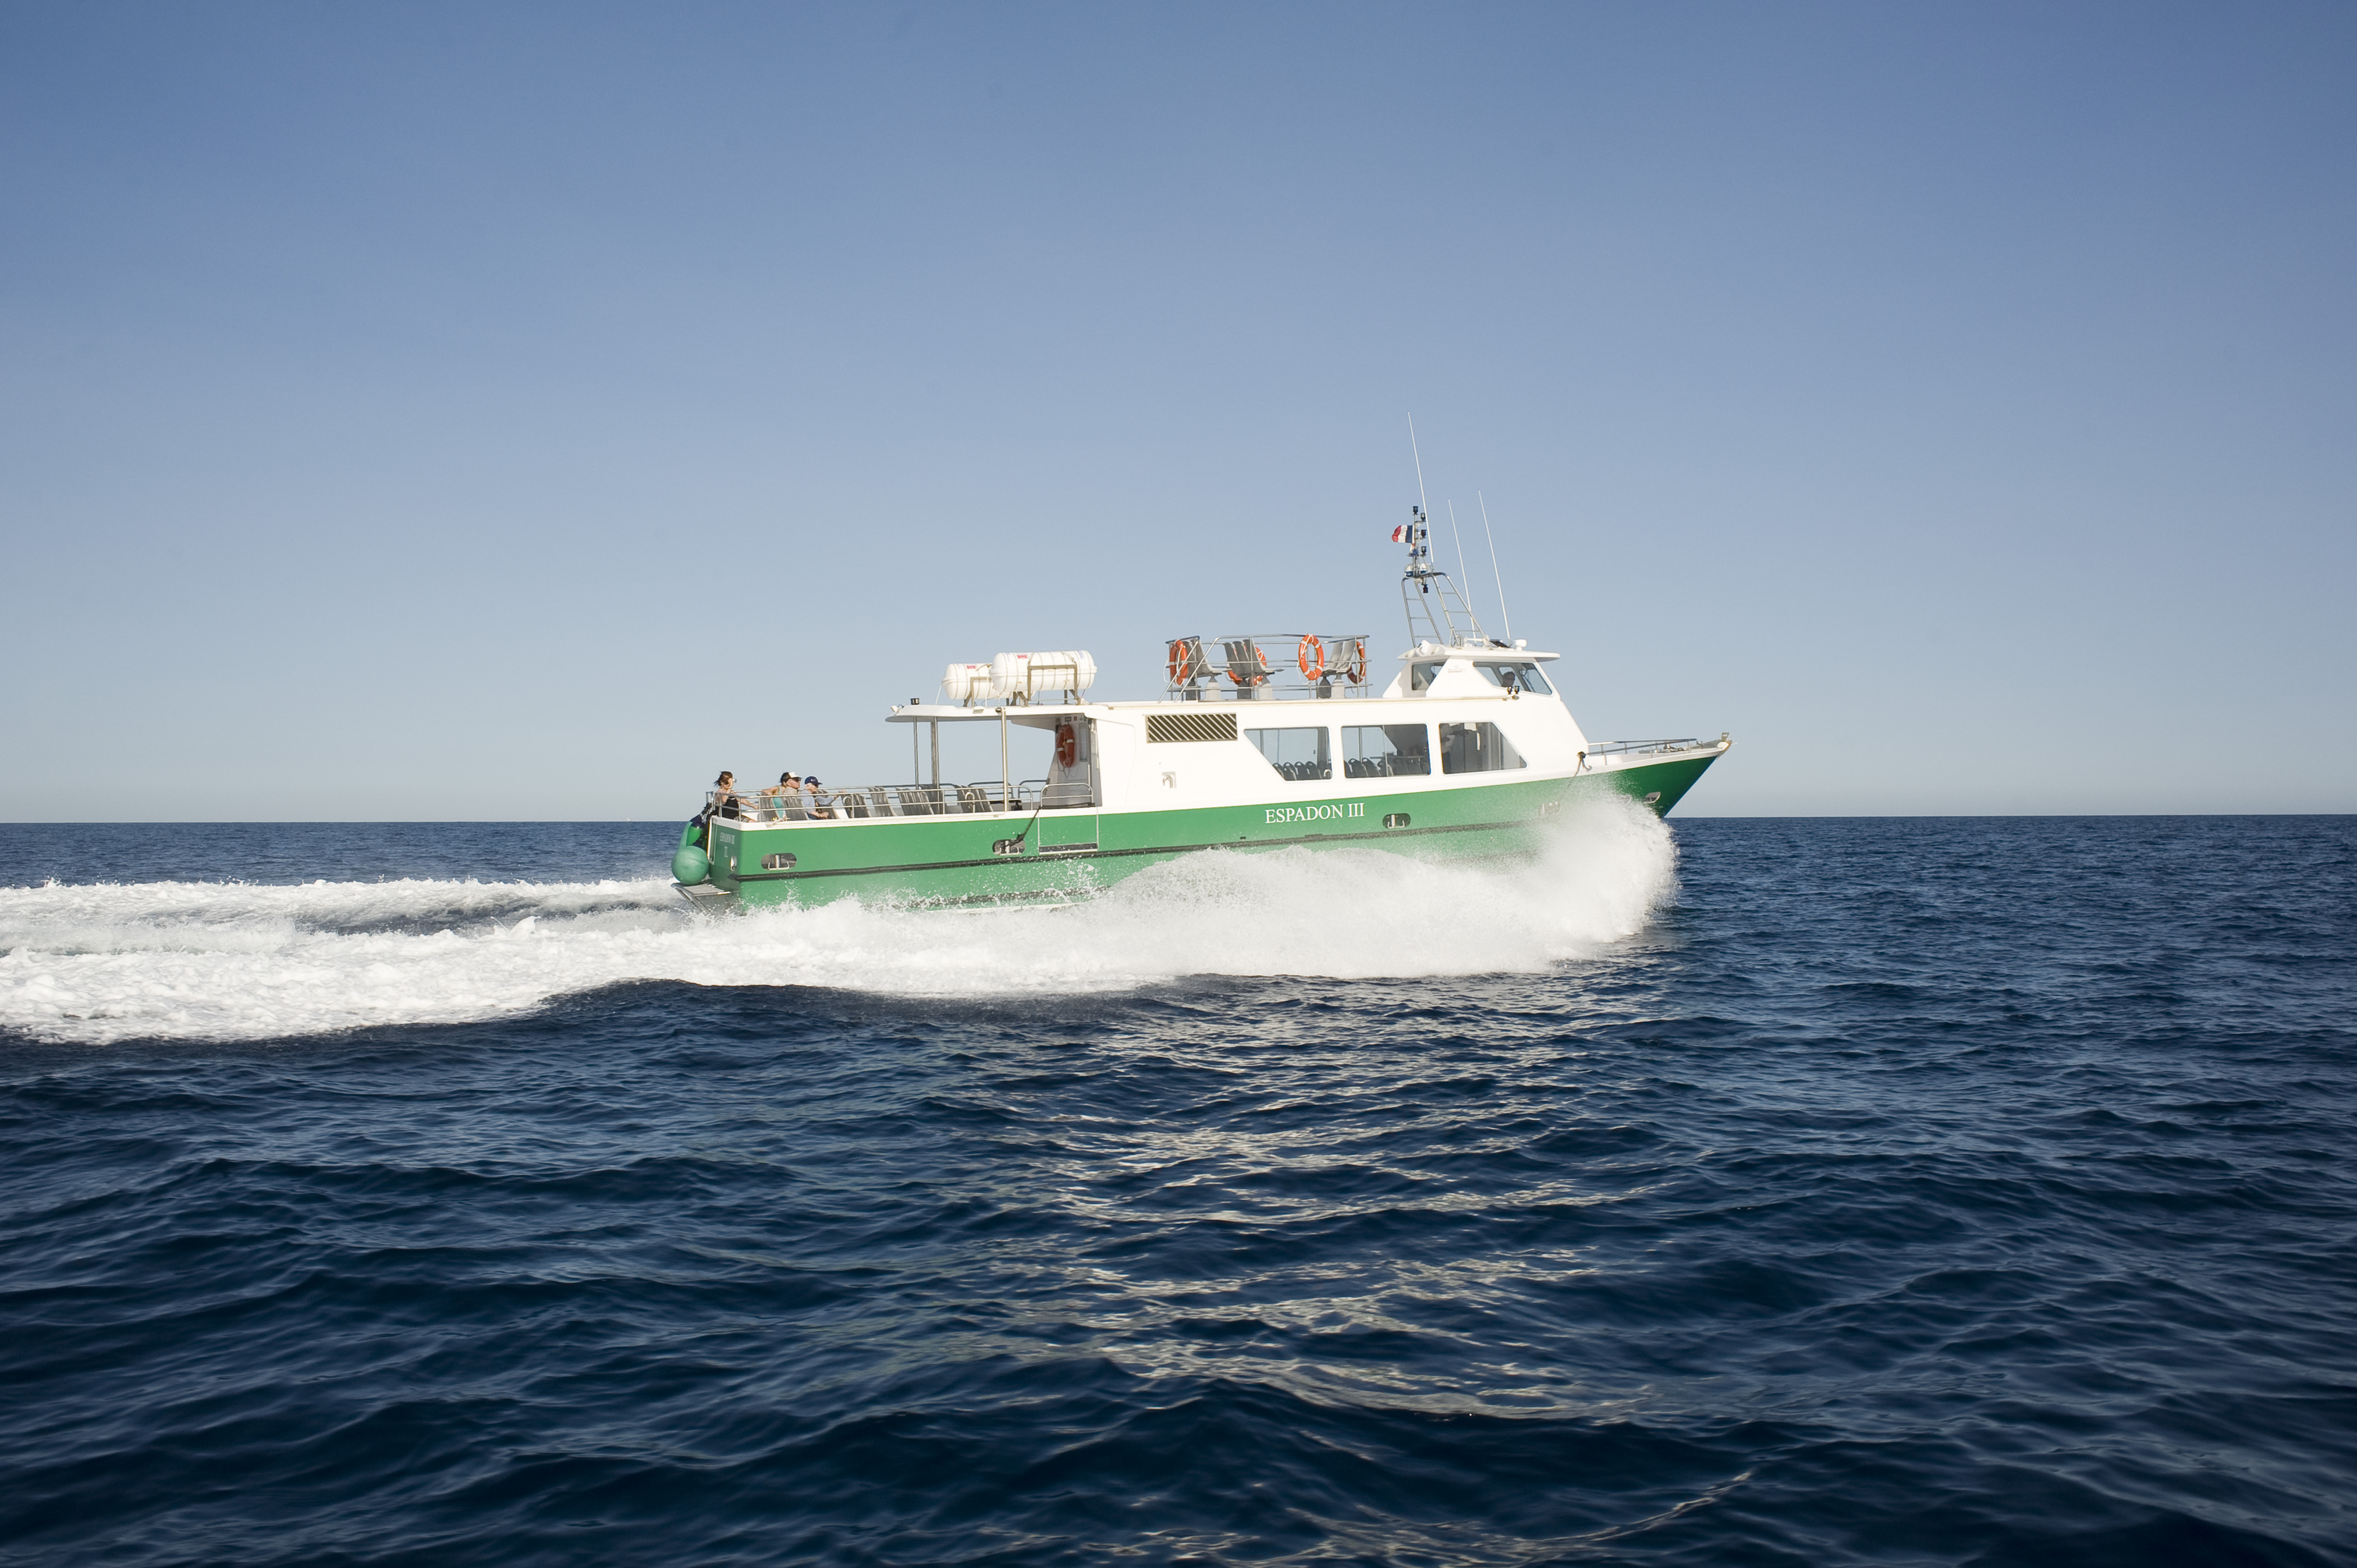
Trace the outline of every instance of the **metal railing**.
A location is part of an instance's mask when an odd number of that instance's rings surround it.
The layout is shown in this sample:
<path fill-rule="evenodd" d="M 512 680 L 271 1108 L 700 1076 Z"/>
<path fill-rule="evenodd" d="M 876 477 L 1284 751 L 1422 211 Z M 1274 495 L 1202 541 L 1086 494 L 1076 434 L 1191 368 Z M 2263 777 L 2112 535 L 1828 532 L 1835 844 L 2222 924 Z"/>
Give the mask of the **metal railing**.
<path fill-rule="evenodd" d="M 1385 681 L 1371 682 L 1366 633 L 1326 634 L 1286 632 L 1173 638 L 1166 649 L 1166 685 L 1182 700 L 1255 700 L 1371 696 Z"/>
<path fill-rule="evenodd" d="M 1591 760 L 1600 757 L 1658 754 L 1699 749 L 1716 749 L 1726 737 L 1722 736 L 1719 740 L 1703 740 L 1691 737 L 1597 743 L 1591 743 L 1586 747 L 1585 756 Z"/>
<path fill-rule="evenodd" d="M 734 811 L 721 807 L 717 792 L 707 792 L 707 808 L 721 820 L 761 825 L 787 822 L 1016 812 L 1088 808 L 1096 804 L 1091 785 L 1085 779 L 1057 782 L 1031 779 L 1009 785 L 1001 780 L 935 785 L 875 785 L 807 792 L 790 797 L 739 791 L 732 797 Z"/>

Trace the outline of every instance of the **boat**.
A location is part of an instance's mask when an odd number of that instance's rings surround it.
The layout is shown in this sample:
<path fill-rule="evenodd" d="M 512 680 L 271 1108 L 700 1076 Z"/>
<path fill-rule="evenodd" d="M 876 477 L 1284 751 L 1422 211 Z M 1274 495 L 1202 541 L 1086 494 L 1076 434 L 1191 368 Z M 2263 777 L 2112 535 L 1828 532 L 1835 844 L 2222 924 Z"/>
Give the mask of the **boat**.
<path fill-rule="evenodd" d="M 1409 547 L 1401 589 L 1410 643 L 1386 682 L 1370 664 L 1368 635 L 1314 631 L 1168 639 L 1163 693 L 1142 701 L 1092 701 L 1096 664 L 1085 650 L 1020 652 L 947 668 L 937 700 L 892 707 L 885 722 L 931 732 L 930 778 L 913 735 L 911 780 L 835 790 L 823 797 L 716 793 L 683 832 L 673 866 L 679 891 L 700 907 L 816 905 L 842 898 L 951 905 L 1082 898 L 1135 872 L 1189 854 L 1360 846 L 1425 858 L 1524 857 L 1539 849 L 1550 821 L 1584 793 L 1617 794 L 1665 816 L 1733 742 L 1729 737 L 1589 742 L 1546 671 L 1561 656 L 1488 635 L 1432 554 L 1422 505 L 1392 537 Z M 945 783 L 940 765 L 942 725 L 996 725 L 1000 778 Z M 1011 760 L 1018 734 L 1036 746 L 1038 731 L 1052 744 L 1043 777 L 1016 780 Z"/>

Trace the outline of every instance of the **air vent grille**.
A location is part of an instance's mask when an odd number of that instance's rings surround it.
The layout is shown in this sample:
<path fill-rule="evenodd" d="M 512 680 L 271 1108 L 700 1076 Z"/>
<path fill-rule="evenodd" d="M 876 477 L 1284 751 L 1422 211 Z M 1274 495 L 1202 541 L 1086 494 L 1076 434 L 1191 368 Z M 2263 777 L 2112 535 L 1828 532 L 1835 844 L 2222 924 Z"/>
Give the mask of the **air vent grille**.
<path fill-rule="evenodd" d="M 1147 715 L 1146 738 L 1150 743 L 1235 741 L 1238 734 L 1236 717 L 1232 713 L 1181 713 Z"/>

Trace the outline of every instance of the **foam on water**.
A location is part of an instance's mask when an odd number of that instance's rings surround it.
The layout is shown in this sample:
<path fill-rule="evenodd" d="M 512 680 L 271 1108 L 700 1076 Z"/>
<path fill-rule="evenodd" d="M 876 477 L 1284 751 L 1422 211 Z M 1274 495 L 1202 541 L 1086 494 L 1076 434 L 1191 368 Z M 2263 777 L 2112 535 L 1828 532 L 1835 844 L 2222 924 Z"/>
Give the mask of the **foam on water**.
<path fill-rule="evenodd" d="M 460 1022 L 517 1013 L 560 995 L 630 980 L 663 979 L 714 985 L 817 985 L 911 994 L 973 995 L 1103 992 L 1201 973 L 1356 977 L 1537 971 L 1639 929 L 1672 884 L 1675 852 L 1664 824 L 1625 802 L 1598 802 L 1568 814 L 1540 857 L 1510 866 L 1428 864 L 1371 849 L 1198 854 L 1143 871 L 1082 906 L 951 912 L 846 902 L 714 918 L 690 911 L 665 881 L 545 884 L 424 880 L 270 885 L 179 882 L 0 888 L 0 1026 L 50 1040 L 102 1043 L 128 1038 L 257 1039 L 373 1025 Z"/>

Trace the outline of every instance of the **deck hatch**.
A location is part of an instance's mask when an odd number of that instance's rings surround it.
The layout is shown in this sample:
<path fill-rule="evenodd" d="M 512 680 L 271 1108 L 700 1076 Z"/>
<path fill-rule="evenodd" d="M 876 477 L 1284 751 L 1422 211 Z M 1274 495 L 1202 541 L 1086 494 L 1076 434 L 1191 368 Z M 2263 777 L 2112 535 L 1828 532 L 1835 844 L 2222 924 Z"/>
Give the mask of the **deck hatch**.
<path fill-rule="evenodd" d="M 1235 741 L 1238 736 L 1236 716 L 1232 713 L 1215 714 L 1183 713 L 1149 714 L 1146 721 L 1146 740 L 1151 743 Z"/>

